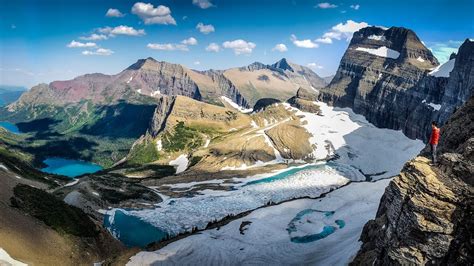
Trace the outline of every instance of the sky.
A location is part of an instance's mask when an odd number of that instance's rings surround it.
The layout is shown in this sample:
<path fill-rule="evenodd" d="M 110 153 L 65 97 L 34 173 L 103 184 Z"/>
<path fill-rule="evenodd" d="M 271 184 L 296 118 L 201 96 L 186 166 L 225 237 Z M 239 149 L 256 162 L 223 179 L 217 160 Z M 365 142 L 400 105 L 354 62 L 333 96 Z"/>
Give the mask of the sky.
<path fill-rule="evenodd" d="M 17 85 L 29 88 L 39 83 L 70 79 L 82 74 L 98 72 L 108 74 L 116 74 L 141 58 L 153 57 L 157 60 L 178 63 L 197 70 L 222 69 L 247 65 L 256 61 L 271 64 L 284 57 L 292 62 L 310 67 L 321 76 L 328 76 L 335 73 L 353 32 L 368 25 L 405 27 L 413 30 L 442 63 L 446 61 L 465 39 L 474 37 L 474 0 L 400 0 L 396 1 L 354 0 L 313 1 L 305 0 L 162 0 L 158 1 L 98 0 L 0 0 L 0 85 Z"/>

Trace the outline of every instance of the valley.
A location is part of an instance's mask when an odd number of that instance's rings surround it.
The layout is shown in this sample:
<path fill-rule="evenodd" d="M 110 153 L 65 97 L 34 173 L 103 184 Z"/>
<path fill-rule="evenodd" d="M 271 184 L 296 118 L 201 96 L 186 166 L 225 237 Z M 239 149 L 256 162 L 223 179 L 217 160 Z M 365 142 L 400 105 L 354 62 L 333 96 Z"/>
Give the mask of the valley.
<path fill-rule="evenodd" d="M 333 78 L 327 80 L 319 76 L 309 67 L 292 63 L 284 58 L 272 64 L 258 63 L 222 70 L 193 70 L 185 66 L 148 58 L 139 60 L 117 74 L 86 74 L 73 79 L 37 85 L 0 109 L 0 176 L 2 184 L 0 196 L 0 226 L 19 233 L 13 235 L 0 230 L 0 263 L 55 264 L 64 256 L 68 266 L 77 262 L 127 265 L 298 264 L 343 265 L 352 261 L 363 264 L 373 260 L 382 263 L 414 261 L 404 252 L 404 244 L 417 251 L 417 264 L 446 257 L 447 247 L 436 255 L 425 250 L 433 245 L 405 243 L 399 239 L 386 240 L 403 246 L 400 250 L 382 241 L 384 229 L 405 233 L 394 217 L 395 209 L 412 195 L 423 194 L 400 212 L 407 216 L 408 226 L 427 234 L 439 234 L 439 223 L 455 228 L 447 233 L 449 239 L 436 235 L 447 246 L 466 229 L 457 223 L 466 220 L 463 202 L 439 195 L 426 179 L 436 181 L 437 186 L 462 199 L 470 199 L 472 166 L 472 103 L 474 88 L 474 41 L 466 39 L 448 62 L 442 65 L 412 30 L 398 27 L 367 26 L 355 32 Z M 437 166 L 429 165 L 426 144 L 432 120 L 442 126 L 441 163 Z M 439 221 L 432 217 L 445 207 L 443 200 L 460 210 L 456 221 L 451 216 Z M 454 185 L 438 181 L 450 176 L 463 179 Z M 33 250 L 35 238 L 45 246 L 45 254 Z"/>

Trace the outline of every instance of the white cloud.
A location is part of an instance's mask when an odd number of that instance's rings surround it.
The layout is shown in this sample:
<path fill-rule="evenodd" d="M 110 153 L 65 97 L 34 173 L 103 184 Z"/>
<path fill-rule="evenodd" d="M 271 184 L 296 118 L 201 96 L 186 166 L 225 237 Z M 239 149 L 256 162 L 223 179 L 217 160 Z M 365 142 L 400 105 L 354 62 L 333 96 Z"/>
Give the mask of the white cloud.
<path fill-rule="evenodd" d="M 256 44 L 252 42 L 248 42 L 244 40 L 240 39 L 232 41 L 227 41 L 222 44 L 223 47 L 229 49 L 233 49 L 233 50 L 236 55 L 245 54 L 250 54 L 256 46 Z"/>
<path fill-rule="evenodd" d="M 149 49 L 165 51 L 189 51 L 188 46 L 183 44 L 177 44 L 167 43 L 163 44 L 155 43 L 149 43 L 147 46 Z"/>
<path fill-rule="evenodd" d="M 206 9 L 212 7 L 216 6 L 212 4 L 210 0 L 193 0 L 192 3 L 197 6 L 203 9 Z"/>
<path fill-rule="evenodd" d="M 82 40 L 99 41 L 102 40 L 107 40 L 108 38 L 107 36 L 103 34 L 98 34 L 94 33 L 89 36 L 86 36 L 78 37 Z"/>
<path fill-rule="evenodd" d="M 110 7 L 106 13 L 106 16 L 109 17 L 124 17 L 124 14 L 117 9 L 111 8 Z"/>
<path fill-rule="evenodd" d="M 294 45 L 301 48 L 318 48 L 319 46 L 318 44 L 313 42 L 312 40 L 308 39 L 302 40 L 298 40 L 296 36 L 293 33 L 290 38 Z"/>
<path fill-rule="evenodd" d="M 196 61 L 192 64 L 196 65 L 200 65 L 201 64 L 200 61 Z"/>
<path fill-rule="evenodd" d="M 352 38 L 354 32 L 366 27 L 370 25 L 369 24 L 365 22 L 357 22 L 350 20 L 348 20 L 344 23 L 340 23 L 332 27 L 331 30 L 323 34 L 322 38 L 316 39 L 322 41 L 320 42 L 330 43 L 328 39 L 334 40 L 334 39 L 338 40 L 345 39 L 348 41 Z"/>
<path fill-rule="evenodd" d="M 90 42 L 84 43 L 73 40 L 67 46 L 67 47 L 72 48 L 92 48 L 97 47 L 97 44 L 93 42 Z"/>
<path fill-rule="evenodd" d="M 91 51 L 87 50 L 82 52 L 83 55 L 93 55 L 108 56 L 114 53 L 112 50 L 103 48 L 99 48 L 94 51 Z"/>
<path fill-rule="evenodd" d="M 313 62 L 314 63 L 309 63 L 306 65 L 310 68 L 315 69 L 323 69 L 323 66 L 317 64 Z"/>
<path fill-rule="evenodd" d="M 128 26 L 120 25 L 121 26 L 113 27 L 115 28 L 109 27 L 99 28 L 98 30 L 100 33 L 107 34 L 112 37 L 116 35 L 120 35 L 137 36 L 141 36 L 146 34 L 144 30 L 142 29 L 137 30 L 132 27 Z"/>
<path fill-rule="evenodd" d="M 337 6 L 337 5 L 326 2 L 323 2 L 318 4 L 314 7 L 316 8 L 327 9 L 336 8 Z"/>
<path fill-rule="evenodd" d="M 215 30 L 214 26 L 210 24 L 208 25 L 206 25 L 200 22 L 200 23 L 197 24 L 196 28 L 199 29 L 200 32 L 204 34 L 208 34 L 215 31 Z"/>
<path fill-rule="evenodd" d="M 210 43 L 205 49 L 206 51 L 211 52 L 219 52 L 220 50 L 220 46 L 218 44 L 214 43 Z"/>
<path fill-rule="evenodd" d="M 162 5 L 157 6 L 156 9 L 152 4 L 148 3 L 138 2 L 133 5 L 131 12 L 139 17 L 143 20 L 145 24 L 151 24 L 176 25 L 176 21 L 171 15 L 171 11 L 169 7 Z"/>
<path fill-rule="evenodd" d="M 197 41 L 194 37 L 190 37 L 190 38 L 183 40 L 181 43 L 185 45 L 197 45 L 198 42 Z"/>
<path fill-rule="evenodd" d="M 314 41 L 321 43 L 330 44 L 332 43 L 332 39 L 328 37 L 323 37 L 325 38 L 319 38 Z"/>
<path fill-rule="evenodd" d="M 278 44 L 271 50 L 274 51 L 284 52 L 288 51 L 288 50 L 285 44 Z"/>
<path fill-rule="evenodd" d="M 356 5 L 352 5 L 349 7 L 355 10 L 357 10 L 361 7 L 360 6 L 359 4 L 354 4 Z"/>

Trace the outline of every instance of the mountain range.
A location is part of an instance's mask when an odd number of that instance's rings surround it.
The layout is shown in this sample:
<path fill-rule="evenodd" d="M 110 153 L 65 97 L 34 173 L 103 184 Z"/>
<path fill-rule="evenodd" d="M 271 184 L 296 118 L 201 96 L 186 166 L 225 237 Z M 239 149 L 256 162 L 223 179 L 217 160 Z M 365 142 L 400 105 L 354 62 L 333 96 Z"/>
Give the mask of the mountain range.
<path fill-rule="evenodd" d="M 223 70 L 196 71 L 181 65 L 158 61 L 152 58 L 141 59 L 116 75 L 88 74 L 69 80 L 36 85 L 0 111 L 0 120 L 15 123 L 22 135 L 0 129 L 0 176 L 9 182 L 3 188 L 2 206 L 8 206 L 8 201 L 23 214 L 14 213 L 25 225 L 39 221 L 52 230 L 51 237 L 60 242 L 65 240 L 54 231 L 71 235 L 74 247 L 85 245 L 90 252 L 86 260 L 114 258 L 120 253 L 128 259 L 135 250 L 128 250 L 114 239 L 109 250 L 103 244 L 111 237 L 103 229 L 107 221 L 112 226 L 118 210 L 131 210 L 125 217 L 141 214 L 141 221 L 159 221 L 176 231 L 165 238 L 177 236 L 173 241 L 199 230 L 223 226 L 257 209 L 302 197 L 322 197 L 344 186 L 351 192 L 354 184 L 373 183 L 377 193 L 383 194 L 380 180 L 401 173 L 391 181 L 382 199 L 375 219 L 368 222 L 361 235 L 362 246 L 354 261 L 356 265 L 398 263 L 463 263 L 472 261 L 469 233 L 472 229 L 472 112 L 474 85 L 474 41 L 467 38 L 450 60 L 442 65 L 411 29 L 398 27 L 384 28 L 370 26 L 355 32 L 334 77 L 321 78 L 309 68 L 292 63 L 284 58 L 273 64 L 253 63 L 247 66 Z M 63 176 L 45 175 L 34 169 L 44 166 L 44 158 L 61 157 L 91 161 L 104 166 L 105 170 L 78 178 L 70 183 Z M 432 120 L 442 125 L 440 148 L 440 166 L 428 164 L 428 148 L 402 168 L 403 163 L 417 153 L 428 139 Z M 292 235 L 303 216 L 324 214 L 326 220 L 335 214 L 314 209 L 300 210 L 299 204 L 288 209 L 299 210 L 284 232 Z M 237 236 L 225 227 L 222 234 L 231 232 L 230 240 L 245 236 L 247 228 L 260 221 L 254 215 L 253 221 L 241 221 Z M 306 187 L 309 176 L 306 167 L 320 178 L 316 187 Z M 297 177 L 290 182 L 281 172 L 288 168 Z M 232 210 L 227 213 L 211 213 L 204 202 L 221 211 Z M 264 173 L 275 174 L 270 181 L 257 179 Z M 37 199 L 43 197 L 55 208 L 48 209 Z M 174 210 L 190 211 L 194 216 L 179 220 L 183 213 Z M 354 194 L 369 198 L 371 192 L 363 189 Z M 332 225 L 331 230 L 343 229 L 345 222 L 339 219 L 337 228 Z M 158 220 L 166 211 L 170 211 L 170 219 Z M 49 219 L 58 213 L 67 213 L 71 216 Z M 262 183 L 263 191 L 248 186 Z M 1 213 L 10 213 L 11 207 L 1 207 Z M 366 222 L 354 219 L 353 223 L 360 227 Z M 354 203 L 343 203 L 344 208 L 353 208 Z M 273 191 L 289 196 L 279 198 Z M 235 194 L 244 201 L 235 203 Z M 348 225 L 354 232 L 363 229 Z M 197 224 L 185 223 L 200 218 Z M 48 253 L 55 248 L 48 245 Z M 108 227 L 111 233 L 121 237 Z"/>

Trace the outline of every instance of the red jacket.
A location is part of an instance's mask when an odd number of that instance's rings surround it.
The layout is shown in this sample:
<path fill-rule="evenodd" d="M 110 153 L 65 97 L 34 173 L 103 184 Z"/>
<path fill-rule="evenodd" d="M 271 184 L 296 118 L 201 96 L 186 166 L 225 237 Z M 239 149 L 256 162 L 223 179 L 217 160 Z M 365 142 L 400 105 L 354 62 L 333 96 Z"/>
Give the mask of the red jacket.
<path fill-rule="evenodd" d="M 440 129 L 435 127 L 435 128 L 432 129 L 432 132 L 429 143 L 432 144 L 438 144 L 439 139 L 440 135 Z"/>

